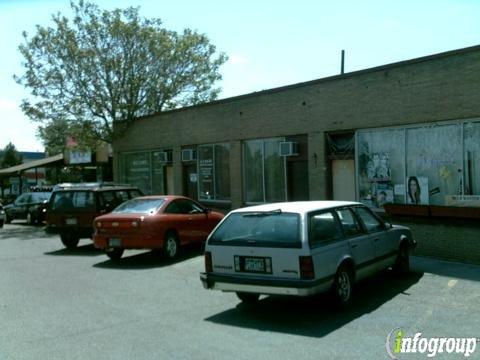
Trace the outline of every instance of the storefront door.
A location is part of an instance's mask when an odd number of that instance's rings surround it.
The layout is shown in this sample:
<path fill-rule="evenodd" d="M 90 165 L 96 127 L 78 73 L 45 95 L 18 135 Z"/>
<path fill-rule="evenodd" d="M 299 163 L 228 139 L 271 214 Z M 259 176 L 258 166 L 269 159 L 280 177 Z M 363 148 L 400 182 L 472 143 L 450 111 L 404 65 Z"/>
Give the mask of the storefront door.
<path fill-rule="evenodd" d="M 354 201 L 356 200 L 355 195 L 355 164 L 353 159 L 349 160 L 332 160 L 332 172 L 333 194 L 333 200 Z"/>

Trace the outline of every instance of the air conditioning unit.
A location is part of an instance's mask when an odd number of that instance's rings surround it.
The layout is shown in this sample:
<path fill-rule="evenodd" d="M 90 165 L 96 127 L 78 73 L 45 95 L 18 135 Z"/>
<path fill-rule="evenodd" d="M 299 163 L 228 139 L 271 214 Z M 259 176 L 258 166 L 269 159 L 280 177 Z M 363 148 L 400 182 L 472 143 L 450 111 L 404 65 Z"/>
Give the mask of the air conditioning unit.
<path fill-rule="evenodd" d="M 166 151 L 161 151 L 157 153 L 156 152 L 157 160 L 161 163 L 166 163 L 171 162 L 171 153 L 170 153 Z"/>
<path fill-rule="evenodd" d="M 182 161 L 186 162 L 191 161 L 195 161 L 196 159 L 196 151 L 193 149 L 183 149 L 181 153 L 181 155 Z"/>
<path fill-rule="evenodd" d="M 298 155 L 298 149 L 297 151 L 298 143 L 296 142 L 281 142 L 279 145 L 279 150 L 280 156 L 293 156 Z"/>

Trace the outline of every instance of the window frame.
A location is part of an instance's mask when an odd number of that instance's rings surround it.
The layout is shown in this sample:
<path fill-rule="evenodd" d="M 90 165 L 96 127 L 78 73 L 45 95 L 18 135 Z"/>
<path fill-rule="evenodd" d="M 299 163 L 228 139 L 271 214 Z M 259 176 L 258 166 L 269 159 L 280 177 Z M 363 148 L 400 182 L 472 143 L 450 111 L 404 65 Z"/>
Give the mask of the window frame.
<path fill-rule="evenodd" d="M 310 249 L 314 249 L 330 245 L 334 243 L 338 243 L 343 241 L 347 238 L 341 222 L 336 212 L 336 208 L 332 209 L 328 209 L 315 211 L 308 213 L 307 220 L 308 239 L 307 243 L 308 243 Z M 316 241 L 315 244 L 312 240 L 313 236 L 312 221 L 313 218 L 318 215 L 327 214 L 327 212 L 331 214 L 336 225 L 340 231 L 341 237 L 337 239 L 333 239 L 328 241 Z"/>
<path fill-rule="evenodd" d="M 354 207 L 352 207 L 353 211 L 357 217 L 360 224 L 366 234 L 371 234 L 383 231 L 387 230 L 386 229 L 386 223 L 376 214 L 369 208 L 366 206 L 358 205 Z M 358 209 L 363 209 L 369 214 L 376 220 L 379 222 L 380 226 L 377 230 L 371 231 L 369 231 L 366 225 L 361 216 L 358 212 Z"/>
<path fill-rule="evenodd" d="M 361 236 L 366 234 L 365 228 L 363 226 L 355 211 L 354 211 L 352 206 L 345 206 L 343 207 L 335 208 L 335 214 L 336 214 L 341 225 L 342 229 L 344 233 L 345 239 L 349 239 Z M 351 214 L 354 221 L 358 224 L 359 228 L 360 231 L 354 234 L 348 234 L 337 212 L 339 211 L 343 211 L 344 210 L 349 211 Z"/>

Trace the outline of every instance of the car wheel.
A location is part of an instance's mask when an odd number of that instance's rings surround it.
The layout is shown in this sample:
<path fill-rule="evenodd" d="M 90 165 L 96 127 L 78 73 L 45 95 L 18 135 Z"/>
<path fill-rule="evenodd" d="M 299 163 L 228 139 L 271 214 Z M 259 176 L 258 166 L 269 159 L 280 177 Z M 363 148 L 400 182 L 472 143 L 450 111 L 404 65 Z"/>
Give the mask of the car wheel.
<path fill-rule="evenodd" d="M 79 242 L 79 238 L 76 236 L 72 234 L 62 234 L 61 236 L 61 240 L 64 246 L 68 249 L 75 249 Z"/>
<path fill-rule="evenodd" d="M 395 263 L 393 267 L 394 272 L 398 274 L 404 274 L 408 273 L 410 269 L 409 262 L 409 250 L 407 244 L 406 245 L 405 243 L 400 246 Z"/>
<path fill-rule="evenodd" d="M 332 289 L 332 293 L 337 304 L 342 307 L 345 307 L 350 304 L 352 300 L 353 286 L 353 277 L 350 269 L 345 266 L 341 266 L 336 273 Z"/>
<path fill-rule="evenodd" d="M 105 251 L 106 255 L 112 260 L 118 260 L 122 257 L 124 250 L 123 248 L 106 248 Z"/>
<path fill-rule="evenodd" d="M 236 292 L 237 297 L 243 302 L 241 303 L 249 304 L 249 305 L 257 303 L 259 299 L 260 295 L 261 294 L 250 293 L 240 292 Z"/>
<path fill-rule="evenodd" d="M 179 252 L 179 242 L 177 236 L 174 232 L 168 232 L 165 239 L 163 251 L 165 256 L 169 259 L 173 259 L 177 257 Z"/>

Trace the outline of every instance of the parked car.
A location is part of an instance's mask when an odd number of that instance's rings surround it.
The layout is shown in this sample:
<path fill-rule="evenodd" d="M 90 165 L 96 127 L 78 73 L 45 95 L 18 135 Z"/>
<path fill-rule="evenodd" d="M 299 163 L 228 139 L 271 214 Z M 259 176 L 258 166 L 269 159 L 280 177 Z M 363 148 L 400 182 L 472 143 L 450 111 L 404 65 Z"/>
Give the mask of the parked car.
<path fill-rule="evenodd" d="M 120 259 L 125 249 L 161 249 L 167 258 L 174 258 L 178 255 L 179 247 L 191 243 L 203 242 L 224 215 L 206 208 L 193 200 L 182 196 L 146 196 L 127 201 L 115 209 L 109 214 L 96 218 L 94 224 L 95 228 L 94 243 L 97 248 L 103 249 L 111 259 Z"/>
<path fill-rule="evenodd" d="M 59 234 L 62 242 L 66 248 L 74 248 L 78 245 L 80 238 L 92 238 L 93 234 L 93 220 L 98 216 L 109 212 L 117 206 L 127 200 L 143 195 L 138 188 L 127 185 L 120 185 L 97 183 L 83 183 L 78 184 L 71 184 L 59 186 L 53 192 L 46 210 L 46 233 Z"/>
<path fill-rule="evenodd" d="M 2 228 L 5 222 L 6 218 L 4 209 L 2 204 L 0 202 L 0 228 Z"/>
<path fill-rule="evenodd" d="M 409 268 L 409 252 L 415 245 L 411 232 L 407 227 L 392 225 L 384 221 L 363 204 L 354 202 L 322 201 L 280 203 L 243 208 L 230 212 L 217 227 L 208 238 L 205 251 L 205 272 L 199 275 L 205 288 L 231 292 L 235 292 L 241 301 L 251 303 L 256 302 L 261 294 L 270 294 L 307 296 L 330 290 L 340 305 L 347 305 L 352 299 L 353 284 L 366 277 L 390 267 L 399 272 L 407 272 Z"/>
<path fill-rule="evenodd" d="M 6 217 L 5 221 L 8 225 L 12 220 L 21 219 L 26 219 L 28 225 L 30 225 L 44 222 L 44 214 L 43 210 L 51 195 L 51 192 L 28 192 L 17 197 L 13 203 L 4 206 Z"/>

